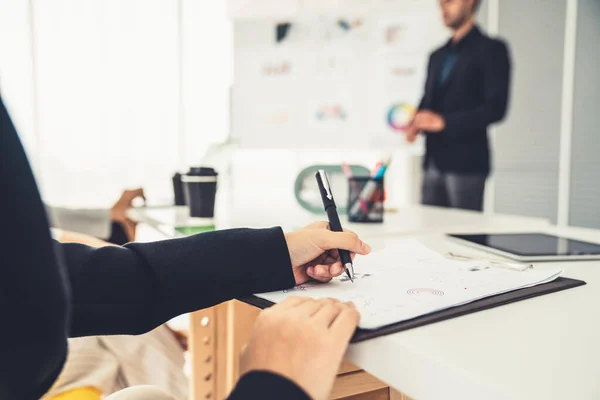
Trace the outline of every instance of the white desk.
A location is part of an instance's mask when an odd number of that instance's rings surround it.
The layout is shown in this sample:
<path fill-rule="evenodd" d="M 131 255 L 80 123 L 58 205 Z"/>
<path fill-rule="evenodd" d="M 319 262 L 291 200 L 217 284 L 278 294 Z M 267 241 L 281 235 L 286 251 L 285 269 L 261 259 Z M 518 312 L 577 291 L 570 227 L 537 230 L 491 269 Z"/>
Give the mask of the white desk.
<path fill-rule="evenodd" d="M 501 215 L 490 215 L 467 211 L 457 210 L 450 211 L 444 208 L 421 206 L 412 206 L 393 213 L 386 213 L 383 224 L 348 223 L 345 216 L 341 216 L 343 227 L 354 231 L 366 239 L 394 236 L 400 234 L 447 232 L 451 231 L 456 233 L 473 232 L 472 230 L 501 232 L 512 231 L 538 231 L 551 226 L 547 220 L 535 218 Z M 215 225 L 217 229 L 223 229 L 241 227 L 258 228 L 282 226 L 285 231 L 296 230 L 315 221 L 327 219 L 325 214 L 313 214 L 298 208 L 292 211 L 257 210 L 253 211 L 219 212 L 213 220 L 190 218 L 188 208 L 184 206 L 175 207 L 138 208 L 130 210 L 129 217 L 134 220 L 148 224 L 157 229 L 166 237 L 176 237 L 182 235 L 174 229 L 180 227 L 208 225 Z"/>
<path fill-rule="evenodd" d="M 445 399 L 480 400 L 526 399 L 531 400 L 600 399 L 600 294 L 600 261 L 590 262 L 538 263 L 534 268 L 563 268 L 565 277 L 581 279 L 588 283 L 584 286 L 519 302 L 353 345 L 349 350 L 347 359 L 411 397 L 421 400 Z M 490 256 L 446 240 L 440 235 L 418 237 L 426 246 L 441 252 L 453 250 L 472 255 Z M 600 232 L 573 228 L 549 228 L 544 231 L 600 243 Z M 392 239 L 383 239 L 372 245 L 381 246 L 389 245 Z"/>
<path fill-rule="evenodd" d="M 416 400 L 461 399 L 465 400 L 524 399 L 562 400 L 569 399 L 600 399 L 600 266 L 600 262 L 573 262 L 556 264 L 537 264 L 536 268 L 562 267 L 565 271 L 564 276 L 585 280 L 585 286 L 528 300 L 352 345 L 345 358 Z M 440 251 L 457 250 L 464 254 L 481 255 L 478 251 L 444 239 L 441 232 L 479 232 L 534 231 L 555 233 L 600 243 L 600 231 L 553 227 L 543 220 L 519 217 L 491 216 L 468 212 L 415 206 L 387 216 L 384 225 L 343 224 L 367 239 L 373 247 L 391 245 L 395 236 L 408 235 L 416 237 L 432 249 Z M 289 216 L 285 222 L 277 222 L 275 215 L 254 215 L 216 220 L 217 228 L 244 226 L 255 227 L 281 225 L 287 229 L 294 229 L 318 218 L 311 214 Z M 183 223 L 187 220 L 185 210 L 134 210 L 131 216 L 157 227 Z"/>

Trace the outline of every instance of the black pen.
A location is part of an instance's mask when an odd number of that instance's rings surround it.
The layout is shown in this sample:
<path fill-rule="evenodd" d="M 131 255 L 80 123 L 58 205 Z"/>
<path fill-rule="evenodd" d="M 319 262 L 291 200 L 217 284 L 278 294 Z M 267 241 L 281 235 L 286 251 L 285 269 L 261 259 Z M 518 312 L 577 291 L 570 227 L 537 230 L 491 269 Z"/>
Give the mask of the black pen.
<path fill-rule="evenodd" d="M 331 230 L 335 232 L 343 232 L 343 231 L 334 200 L 328 178 L 324 170 L 319 170 L 316 175 L 317 181 L 325 210 L 327 214 L 330 227 Z M 352 260 L 348 250 L 338 249 L 339 255 L 343 266 L 349 278 L 353 283 L 354 275 L 354 270 Z"/>

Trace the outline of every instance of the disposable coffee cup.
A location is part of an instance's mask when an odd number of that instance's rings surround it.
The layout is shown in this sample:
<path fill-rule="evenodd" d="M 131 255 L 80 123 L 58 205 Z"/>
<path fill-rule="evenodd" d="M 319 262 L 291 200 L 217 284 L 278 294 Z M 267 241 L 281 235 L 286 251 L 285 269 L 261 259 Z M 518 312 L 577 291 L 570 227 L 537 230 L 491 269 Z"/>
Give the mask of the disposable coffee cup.
<path fill-rule="evenodd" d="M 214 218 L 215 203 L 217 187 L 217 178 L 218 174 L 213 168 L 199 167 L 194 167 L 186 174 L 181 176 L 181 180 L 183 184 L 184 194 L 186 203 L 189 207 L 191 217 L 206 218 Z"/>

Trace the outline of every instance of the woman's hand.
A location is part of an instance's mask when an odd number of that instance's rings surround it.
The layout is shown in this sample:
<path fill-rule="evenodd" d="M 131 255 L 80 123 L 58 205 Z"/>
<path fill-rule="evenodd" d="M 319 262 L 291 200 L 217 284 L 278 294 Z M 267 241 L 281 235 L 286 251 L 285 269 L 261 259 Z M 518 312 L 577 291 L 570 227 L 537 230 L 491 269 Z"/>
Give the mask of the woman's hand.
<path fill-rule="evenodd" d="M 241 375 L 253 371 L 269 371 L 285 377 L 293 381 L 314 400 L 328 400 L 337 373 L 349 342 L 358 324 L 360 317 L 354 305 L 331 299 L 316 300 L 302 297 L 291 297 L 262 312 L 257 319 L 249 343 L 241 355 L 240 370 Z"/>
<path fill-rule="evenodd" d="M 328 222 L 318 222 L 297 231 L 284 234 L 288 246 L 295 279 L 297 285 L 303 284 L 312 278 L 322 282 L 330 281 L 334 277 L 341 275 L 344 271 L 337 249 L 349 250 L 353 259 L 356 254 L 367 255 L 371 250 L 370 246 L 364 242 L 354 233 L 350 231 L 340 232 L 331 232 Z"/>

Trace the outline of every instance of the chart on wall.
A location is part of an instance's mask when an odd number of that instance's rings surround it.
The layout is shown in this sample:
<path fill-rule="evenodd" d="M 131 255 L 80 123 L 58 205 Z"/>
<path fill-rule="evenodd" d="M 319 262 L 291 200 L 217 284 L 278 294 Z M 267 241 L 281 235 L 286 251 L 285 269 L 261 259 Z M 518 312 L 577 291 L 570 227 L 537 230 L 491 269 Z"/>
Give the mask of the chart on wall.
<path fill-rule="evenodd" d="M 299 148 L 377 148 L 393 146 L 406 146 L 405 131 L 415 112 L 422 95 L 429 53 L 444 42 L 447 34 L 443 28 L 431 22 L 439 20 L 437 5 L 409 0 L 389 0 L 377 2 L 381 5 L 362 12 L 355 8 L 333 7 L 331 1 L 327 12 L 307 14 L 288 20 L 249 19 L 236 21 L 234 25 L 235 55 L 232 128 L 244 147 Z"/>
<path fill-rule="evenodd" d="M 370 107 L 369 122 L 373 129 L 371 137 L 372 145 L 387 145 L 400 146 L 406 144 L 405 135 L 406 130 L 416 111 L 422 95 L 426 74 L 428 54 L 432 48 L 423 44 L 434 42 L 436 32 L 429 26 L 431 19 L 426 13 L 416 13 L 411 15 L 388 16 L 379 19 L 376 33 L 377 49 L 372 66 L 374 79 L 370 88 Z"/>

